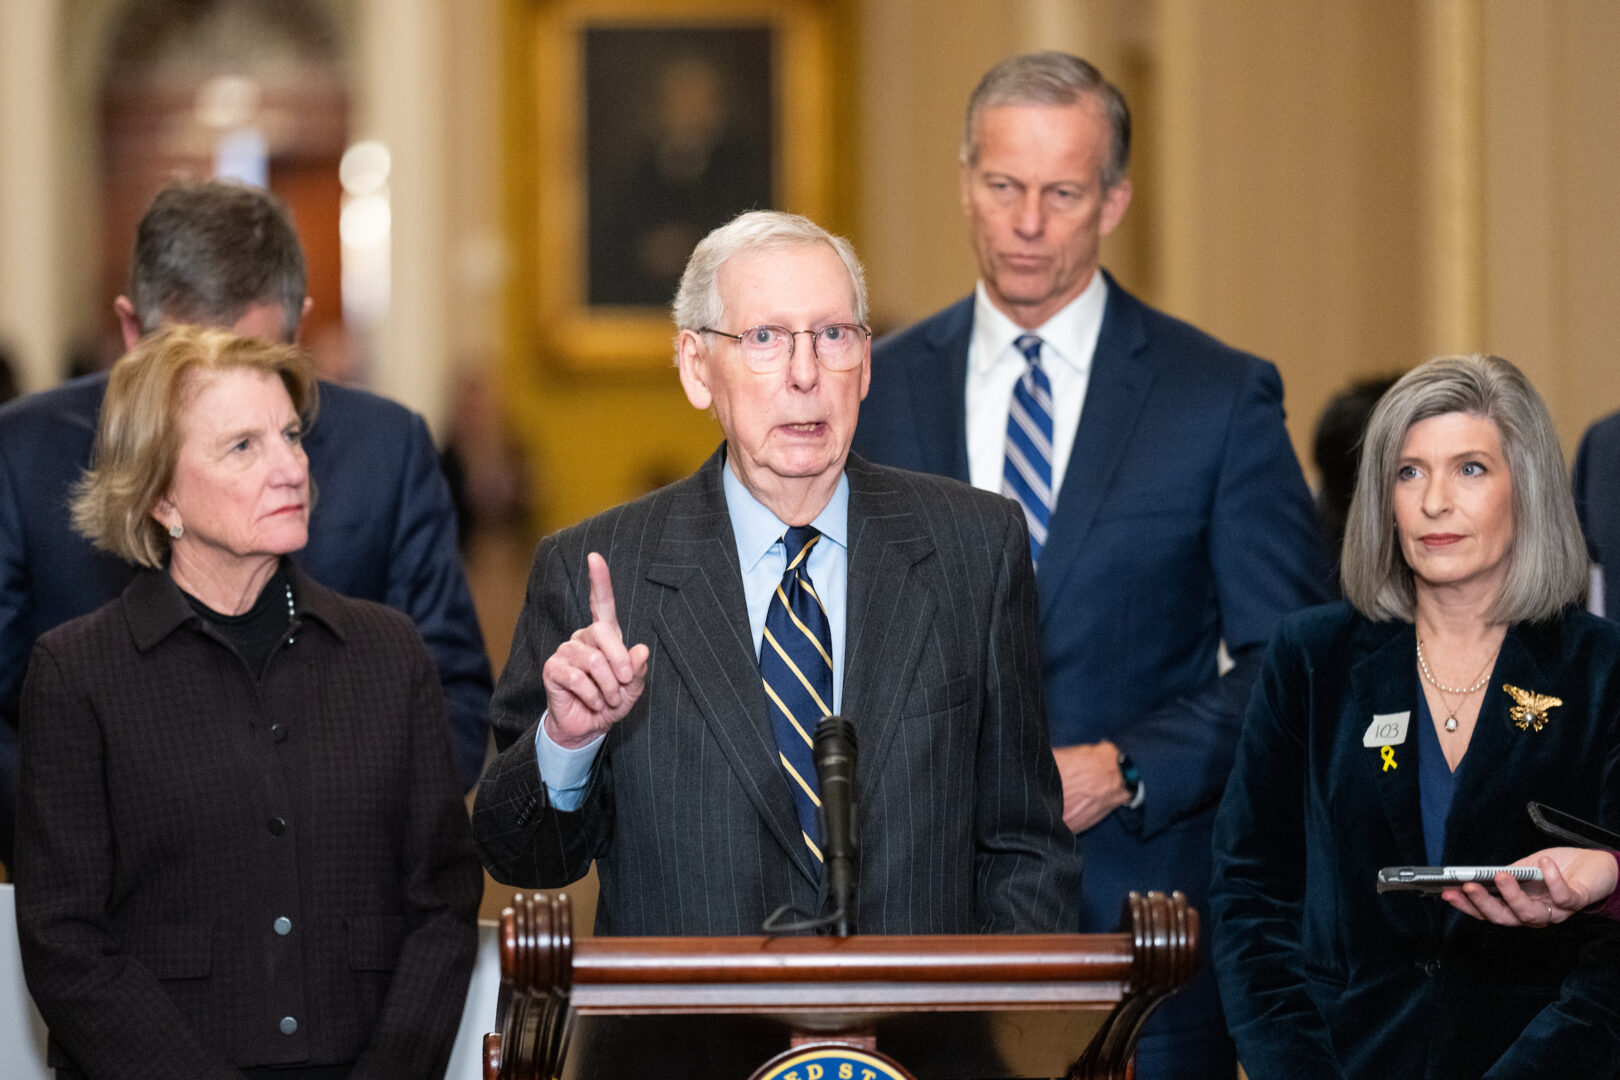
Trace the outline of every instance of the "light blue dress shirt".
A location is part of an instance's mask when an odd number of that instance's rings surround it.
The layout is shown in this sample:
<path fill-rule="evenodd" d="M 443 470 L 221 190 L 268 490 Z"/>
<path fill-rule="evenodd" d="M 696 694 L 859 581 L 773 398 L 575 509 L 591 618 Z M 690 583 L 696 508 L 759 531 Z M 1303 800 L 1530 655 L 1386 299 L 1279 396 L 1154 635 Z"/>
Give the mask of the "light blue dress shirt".
<path fill-rule="evenodd" d="M 757 662 L 770 601 L 785 572 L 788 557 L 781 536 L 789 526 L 751 495 L 728 465 L 723 468 L 723 488 L 735 541 Z M 811 524 L 823 535 L 809 555 L 808 574 L 827 612 L 833 657 L 833 710 L 841 708 L 846 633 L 849 487 L 847 476 L 842 476 L 828 504 Z M 572 751 L 558 746 L 548 737 L 542 717 L 536 736 L 537 760 L 552 806 L 563 812 L 577 810 L 584 800 L 592 765 L 600 749 L 602 738 Z"/>

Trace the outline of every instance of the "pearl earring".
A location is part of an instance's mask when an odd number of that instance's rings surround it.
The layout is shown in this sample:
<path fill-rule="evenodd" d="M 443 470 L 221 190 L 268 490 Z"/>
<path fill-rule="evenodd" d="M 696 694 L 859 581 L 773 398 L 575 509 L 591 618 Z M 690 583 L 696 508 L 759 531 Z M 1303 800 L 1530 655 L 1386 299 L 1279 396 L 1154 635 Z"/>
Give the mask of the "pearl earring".
<path fill-rule="evenodd" d="M 176 522 L 168 525 L 168 532 L 172 539 L 177 540 L 183 536 L 184 528 L 181 523 Z"/>

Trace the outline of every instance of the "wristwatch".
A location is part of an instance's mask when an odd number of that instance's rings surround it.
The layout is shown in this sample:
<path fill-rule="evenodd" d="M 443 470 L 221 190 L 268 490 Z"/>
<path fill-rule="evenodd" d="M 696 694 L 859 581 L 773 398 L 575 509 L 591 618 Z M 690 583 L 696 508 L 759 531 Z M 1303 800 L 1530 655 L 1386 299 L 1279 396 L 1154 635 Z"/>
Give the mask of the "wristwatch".
<path fill-rule="evenodd" d="M 1124 787 L 1129 797 L 1126 808 L 1134 808 L 1140 805 L 1143 793 L 1140 773 L 1127 753 L 1120 751 L 1117 757 L 1118 766 L 1122 775 Z"/>

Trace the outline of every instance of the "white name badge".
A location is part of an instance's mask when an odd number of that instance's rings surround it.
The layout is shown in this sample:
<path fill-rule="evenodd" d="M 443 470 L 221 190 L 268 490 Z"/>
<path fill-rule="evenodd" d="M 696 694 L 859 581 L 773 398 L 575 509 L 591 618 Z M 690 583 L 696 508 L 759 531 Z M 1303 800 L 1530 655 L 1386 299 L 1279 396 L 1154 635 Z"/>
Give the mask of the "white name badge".
<path fill-rule="evenodd" d="M 1363 737 L 1363 746 L 1370 748 L 1403 744 L 1406 739 L 1410 717 L 1409 710 L 1398 713 L 1386 714 L 1375 714 Z"/>

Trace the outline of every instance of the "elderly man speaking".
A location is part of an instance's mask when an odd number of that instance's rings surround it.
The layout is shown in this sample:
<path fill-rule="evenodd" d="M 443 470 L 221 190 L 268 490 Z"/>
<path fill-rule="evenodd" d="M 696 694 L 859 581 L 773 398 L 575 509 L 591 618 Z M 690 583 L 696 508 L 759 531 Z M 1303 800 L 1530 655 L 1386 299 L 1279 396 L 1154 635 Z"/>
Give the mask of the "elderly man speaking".
<path fill-rule="evenodd" d="M 501 882 L 553 888 L 578 880 L 596 860 L 601 885 L 596 932 L 623 935 L 754 935 L 777 907 L 822 914 L 827 902 L 808 737 L 824 713 L 839 712 L 857 731 L 857 899 L 853 922 L 858 933 L 1055 932 L 1076 926 L 1078 881 L 1044 720 L 1029 539 L 1013 503 L 948 479 L 874 466 L 848 454 L 870 371 L 864 274 L 849 244 L 800 216 L 747 212 L 703 239 L 690 258 L 674 304 L 678 376 L 693 407 L 713 410 L 726 440 L 695 475 L 552 536 L 538 547 L 510 660 L 496 688 L 492 718 L 500 754 L 480 785 L 473 828 L 487 867 Z"/>

